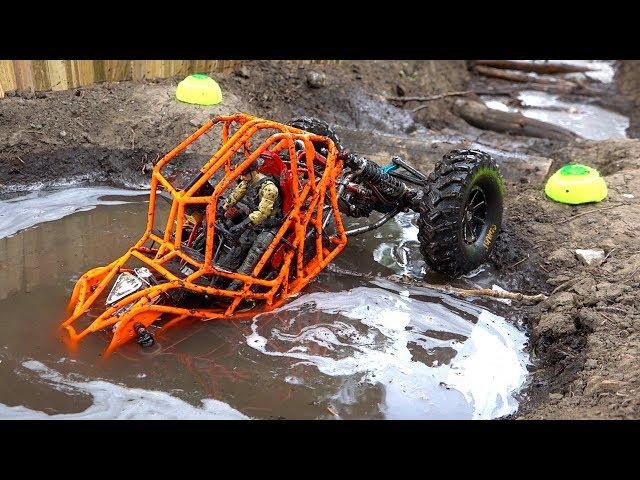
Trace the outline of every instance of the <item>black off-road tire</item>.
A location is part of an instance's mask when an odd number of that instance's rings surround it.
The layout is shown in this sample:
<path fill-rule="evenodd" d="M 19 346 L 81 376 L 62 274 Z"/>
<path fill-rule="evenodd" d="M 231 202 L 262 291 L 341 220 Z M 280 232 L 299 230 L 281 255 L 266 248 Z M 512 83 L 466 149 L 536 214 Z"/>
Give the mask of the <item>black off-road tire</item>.
<path fill-rule="evenodd" d="M 302 117 L 294 118 L 289 123 L 290 126 L 312 133 L 318 135 L 327 137 L 333 141 L 339 153 L 344 150 L 337 134 L 333 130 L 328 123 L 315 117 L 304 116 Z"/>
<path fill-rule="evenodd" d="M 500 229 L 503 211 L 504 181 L 494 160 L 486 153 L 475 150 L 453 150 L 445 155 L 436 165 L 434 171 L 430 174 L 419 216 L 418 224 L 419 230 L 418 239 L 421 245 L 421 252 L 428 266 L 435 271 L 449 275 L 460 275 L 476 268 L 486 261 L 494 245 Z"/>

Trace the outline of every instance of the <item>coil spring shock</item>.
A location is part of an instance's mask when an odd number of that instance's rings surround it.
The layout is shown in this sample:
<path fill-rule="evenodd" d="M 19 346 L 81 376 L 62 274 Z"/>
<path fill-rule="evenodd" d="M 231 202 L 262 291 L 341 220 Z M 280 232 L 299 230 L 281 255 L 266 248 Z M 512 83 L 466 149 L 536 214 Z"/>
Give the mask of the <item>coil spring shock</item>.
<path fill-rule="evenodd" d="M 356 172 L 357 180 L 374 186 L 382 194 L 390 200 L 402 200 L 409 189 L 404 183 L 385 172 L 375 163 L 363 157 L 359 157 L 353 154 L 347 154 L 346 161 L 347 165 Z"/>

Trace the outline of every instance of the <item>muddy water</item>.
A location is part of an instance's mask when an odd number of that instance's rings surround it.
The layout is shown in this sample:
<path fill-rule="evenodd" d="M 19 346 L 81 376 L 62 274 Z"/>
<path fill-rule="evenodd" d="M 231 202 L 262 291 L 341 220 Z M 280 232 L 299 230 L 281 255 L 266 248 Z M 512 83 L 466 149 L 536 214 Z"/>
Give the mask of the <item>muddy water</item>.
<path fill-rule="evenodd" d="M 465 302 L 424 288 L 408 288 L 374 276 L 397 273 L 420 277 L 427 271 L 419 255 L 414 215 L 400 215 L 377 231 L 352 239 L 346 251 L 301 294 L 278 311 L 243 322 L 194 322 L 168 332 L 150 352 L 128 344 L 106 362 L 100 358 L 106 338 L 93 334 L 72 354 L 59 338 L 60 314 L 78 276 L 91 267 L 110 261 L 129 247 L 141 233 L 146 217 L 146 196 L 139 193 L 93 186 L 0 199 L 0 418 L 493 418 L 512 413 L 518 407 L 514 396 L 525 380 L 528 357 L 524 354 L 526 338 L 521 328 L 504 318 L 507 307 L 498 302 Z M 492 284 L 491 272 L 481 268 L 460 283 Z"/>
<path fill-rule="evenodd" d="M 488 107 L 504 111 L 520 112 L 525 116 L 564 127 L 587 139 L 598 140 L 621 138 L 626 138 L 626 130 L 629 125 L 628 117 L 595 105 L 564 101 L 559 99 L 558 95 L 535 91 L 523 91 L 518 95 L 522 108 L 515 108 L 507 105 L 504 100 L 494 98 L 484 97 L 485 102 Z"/>
<path fill-rule="evenodd" d="M 488 107 L 503 111 L 520 112 L 525 116 L 567 128 L 586 139 L 595 140 L 601 140 L 621 138 L 627 138 L 626 131 L 629 125 L 629 118 L 613 111 L 585 102 L 574 102 L 561 100 L 559 95 L 537 91 L 523 91 L 517 96 L 521 106 L 517 108 L 511 105 L 508 98 L 484 96 L 482 98 Z M 567 78 L 580 78 L 585 76 L 602 83 L 609 83 L 613 82 L 614 72 L 613 61 L 587 60 L 563 60 L 560 62 L 591 68 L 589 72 L 568 74 Z"/>

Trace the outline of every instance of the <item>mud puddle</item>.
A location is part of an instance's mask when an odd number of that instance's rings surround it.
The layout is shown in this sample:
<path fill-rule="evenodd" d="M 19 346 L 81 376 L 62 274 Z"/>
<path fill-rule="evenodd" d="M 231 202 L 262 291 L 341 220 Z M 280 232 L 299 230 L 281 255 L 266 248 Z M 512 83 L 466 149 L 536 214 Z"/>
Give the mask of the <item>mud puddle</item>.
<path fill-rule="evenodd" d="M 563 127 L 568 129 L 587 139 L 594 140 L 602 140 L 620 138 L 627 138 L 626 131 L 629 125 L 628 117 L 595 105 L 561 100 L 558 95 L 537 91 L 523 91 L 517 96 L 522 107 L 513 107 L 504 99 L 496 99 L 496 97 L 482 97 L 488 107 L 504 111 L 519 112 L 525 116 Z"/>
<path fill-rule="evenodd" d="M 627 138 L 626 131 L 629 125 L 629 118 L 618 113 L 584 101 L 565 101 L 558 95 L 540 91 L 524 91 L 519 93 L 517 99 L 520 105 L 516 105 L 507 97 L 480 96 L 488 107 L 508 112 L 520 112 L 525 116 L 569 129 L 586 139 L 595 140 L 601 140 L 621 138 Z M 567 74 L 567 78 L 583 79 L 587 77 L 605 84 L 612 83 L 614 75 L 613 61 L 583 60 L 562 60 L 561 63 L 585 66 L 594 70 L 588 72 Z"/>
<path fill-rule="evenodd" d="M 302 293 L 279 310 L 244 322 L 194 322 L 168 332 L 151 352 L 134 345 L 126 345 L 105 363 L 100 356 L 106 341 L 99 335 L 90 336 L 73 355 L 59 338 L 60 314 L 78 276 L 89 268 L 112 261 L 138 239 L 146 219 L 147 197 L 138 192 L 98 187 L 82 187 L 63 191 L 34 193 L 1 200 L 0 277 L 0 418 L 494 418 L 513 413 L 517 407 L 516 395 L 526 379 L 528 361 L 524 330 L 507 319 L 508 309 L 503 303 L 462 301 L 425 288 L 402 286 L 383 279 L 394 272 L 420 278 L 426 270 L 419 254 L 414 216 L 402 214 L 378 230 L 353 239 L 341 257 Z M 482 268 L 459 282 L 492 285 L 492 273 Z"/>

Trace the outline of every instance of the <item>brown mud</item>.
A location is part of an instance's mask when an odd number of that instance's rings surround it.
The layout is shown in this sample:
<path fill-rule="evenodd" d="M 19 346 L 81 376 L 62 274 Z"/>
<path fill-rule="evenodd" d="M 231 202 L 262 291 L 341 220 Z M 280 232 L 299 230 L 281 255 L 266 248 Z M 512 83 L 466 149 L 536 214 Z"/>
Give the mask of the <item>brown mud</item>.
<path fill-rule="evenodd" d="M 189 106 L 175 101 L 173 94 L 178 78 L 151 83 L 133 82 L 103 84 L 71 91 L 8 95 L 0 101 L 0 193 L 68 179 L 100 180 L 118 184 L 147 184 L 149 166 L 213 115 L 242 111 L 285 122 L 295 115 L 316 115 L 338 126 L 346 144 L 363 153 L 390 152 L 396 147 L 421 169 L 428 171 L 437 157 L 455 146 L 477 144 L 513 152 L 502 160 L 501 167 L 513 165 L 507 178 L 506 207 L 503 229 L 491 259 L 502 288 L 550 295 L 548 300 L 538 305 L 513 305 L 515 313 L 525 319 L 531 334 L 530 348 L 534 366 L 516 418 L 639 418 L 640 412 L 638 369 L 640 350 L 640 254 L 637 247 L 640 222 L 640 139 L 572 142 L 512 136 L 480 130 L 467 124 L 450 111 L 455 99 L 436 100 L 414 114 L 414 103 L 401 108 L 384 100 L 386 96 L 435 94 L 466 89 L 481 82 L 469 73 L 464 62 L 347 62 L 325 65 L 258 61 L 248 62 L 235 72 L 217 75 L 225 99 L 221 105 L 211 108 Z M 574 207 L 551 202 L 542 191 L 544 177 L 571 160 L 599 168 L 609 184 L 609 198 L 600 204 Z M 602 248 L 607 258 L 600 266 L 586 266 L 575 256 L 575 249 Z M 625 112 L 621 98 L 610 93 L 591 100 Z M 309 86 L 310 71 L 325 77 L 321 86 Z M 622 86 L 620 72 L 616 84 L 630 96 L 634 88 Z M 629 136 L 635 136 L 635 121 L 632 114 Z M 441 141 L 427 141 L 432 136 L 444 137 Z M 376 132 L 368 143 L 366 134 Z M 463 139 L 446 140 L 453 135 Z"/>

